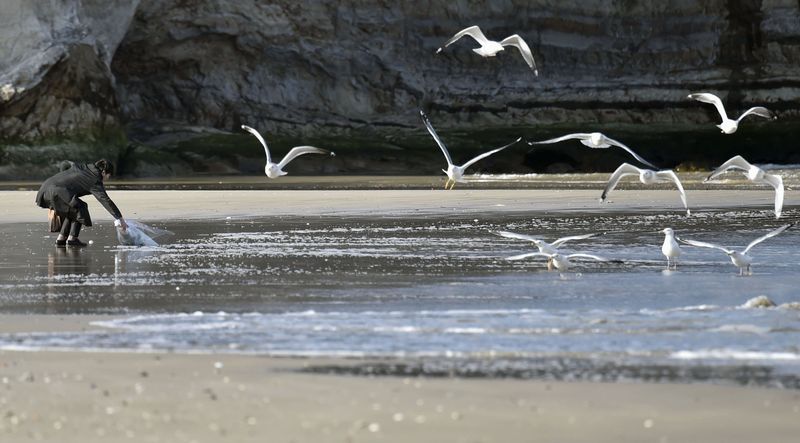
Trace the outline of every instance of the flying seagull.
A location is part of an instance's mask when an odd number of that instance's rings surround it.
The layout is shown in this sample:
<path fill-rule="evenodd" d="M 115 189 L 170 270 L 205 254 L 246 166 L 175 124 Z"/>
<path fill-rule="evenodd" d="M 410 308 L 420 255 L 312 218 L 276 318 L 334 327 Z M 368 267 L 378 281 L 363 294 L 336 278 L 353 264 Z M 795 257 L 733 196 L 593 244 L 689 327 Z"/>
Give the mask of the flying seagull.
<path fill-rule="evenodd" d="M 579 140 L 582 144 L 591 148 L 607 148 L 611 146 L 620 147 L 632 155 L 638 161 L 650 167 L 658 169 L 657 167 L 640 156 L 627 146 L 598 132 L 591 133 L 578 133 L 568 134 L 557 138 L 536 142 L 528 142 L 529 145 L 542 144 L 548 144 L 557 143 L 566 140 L 575 139 Z"/>
<path fill-rule="evenodd" d="M 675 183 L 680 193 L 681 199 L 688 215 L 692 214 L 688 207 L 685 191 L 680 181 L 674 171 L 670 170 L 661 170 L 657 171 L 646 169 L 638 168 L 627 163 L 622 163 L 611 176 L 601 196 L 600 201 L 602 202 L 606 200 L 607 196 L 616 186 L 622 177 L 630 175 L 638 175 L 641 183 L 648 185 L 660 182 L 664 182 L 671 181 Z"/>
<path fill-rule="evenodd" d="M 752 259 L 748 254 L 751 248 L 764 241 L 781 233 L 792 226 L 794 224 L 786 224 L 772 231 L 765 235 L 754 240 L 741 252 L 726 248 L 715 244 L 698 241 L 679 239 L 683 243 L 698 247 L 717 249 L 722 251 L 729 256 L 732 263 L 740 269 L 740 275 L 750 275 Z"/>
<path fill-rule="evenodd" d="M 729 134 L 736 132 L 739 122 L 745 117 L 751 114 L 770 119 L 776 119 L 777 117 L 764 107 L 753 107 L 744 112 L 739 118 L 735 120 L 728 118 L 723 103 L 719 97 L 710 93 L 693 93 L 688 95 L 688 98 L 696 100 L 701 102 L 713 104 L 716 108 L 722 119 L 722 123 L 716 126 L 720 128 L 722 133 Z"/>
<path fill-rule="evenodd" d="M 775 196 L 774 209 L 776 218 L 780 218 L 784 199 L 784 189 L 782 177 L 774 174 L 768 174 L 762 169 L 749 163 L 742 157 L 737 155 L 727 161 L 722 165 L 713 171 L 703 182 L 707 182 L 730 170 L 736 170 L 743 171 L 748 179 L 756 183 L 768 184 L 775 189 Z"/>
<path fill-rule="evenodd" d="M 539 252 L 552 255 L 558 253 L 558 248 L 565 243 L 569 241 L 580 240 L 586 239 L 600 235 L 596 233 L 572 236 L 559 238 L 550 243 L 532 236 L 506 231 L 499 231 L 495 233 L 503 237 L 529 241 L 533 242 L 535 246 L 539 249 Z M 548 258 L 548 269 L 552 269 L 553 261 Z"/>
<path fill-rule="evenodd" d="M 460 166 L 454 165 L 450 155 L 445 145 L 441 140 L 424 112 L 420 110 L 421 117 L 427 129 L 434 139 L 442 151 L 448 164 L 447 169 L 441 170 L 446 173 L 448 178 L 445 184 L 445 189 L 452 189 L 456 183 L 464 183 L 463 175 L 465 170 L 470 166 L 480 160 L 509 147 L 519 142 L 522 138 L 517 138 L 514 142 L 493 150 L 484 153 L 477 156 Z"/>
<path fill-rule="evenodd" d="M 512 35 L 499 42 L 487 39 L 478 26 L 470 26 L 458 32 L 441 47 L 437 49 L 436 54 L 440 53 L 443 49 L 455 42 L 465 35 L 468 35 L 478 42 L 481 46 L 472 50 L 483 57 L 494 57 L 498 52 L 503 51 L 505 46 L 513 46 L 517 47 L 528 65 L 533 70 L 535 75 L 538 76 L 538 70 L 536 67 L 534 59 L 530 49 L 526 42 L 517 34 Z"/>
<path fill-rule="evenodd" d="M 258 131 L 251 127 L 242 124 L 241 128 L 249 132 L 257 138 L 264 148 L 266 155 L 266 164 L 264 170 L 266 175 L 270 178 L 275 178 L 288 174 L 282 169 L 291 161 L 298 156 L 311 153 L 335 156 L 335 153 L 327 150 L 310 146 L 299 146 L 292 148 L 286 156 L 278 163 L 273 163 L 269 149 L 265 141 Z"/>

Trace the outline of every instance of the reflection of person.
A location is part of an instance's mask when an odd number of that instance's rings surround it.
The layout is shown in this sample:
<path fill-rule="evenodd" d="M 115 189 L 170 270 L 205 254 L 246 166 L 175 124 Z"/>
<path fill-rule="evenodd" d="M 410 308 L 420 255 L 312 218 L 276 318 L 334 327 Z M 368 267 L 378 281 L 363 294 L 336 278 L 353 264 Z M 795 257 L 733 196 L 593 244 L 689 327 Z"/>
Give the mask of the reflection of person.
<path fill-rule="evenodd" d="M 70 166 L 66 169 L 47 179 L 42 185 L 36 197 L 36 204 L 41 207 L 51 209 L 62 219 L 62 227 L 55 244 L 58 247 L 85 247 L 86 243 L 81 242 L 78 238 L 82 226 L 93 226 L 87 204 L 78 197 L 92 194 L 114 218 L 123 230 L 127 229 L 127 225 L 124 220 L 120 211 L 107 194 L 103 182 L 114 174 L 114 164 L 107 160 L 101 159 L 92 164 L 81 164 L 69 162 Z"/>
<path fill-rule="evenodd" d="M 89 256 L 85 255 L 88 252 L 75 249 L 66 250 L 68 249 L 57 248 L 55 251 L 48 253 L 48 277 L 53 278 L 60 275 L 82 274 L 86 275 L 91 273 Z"/>

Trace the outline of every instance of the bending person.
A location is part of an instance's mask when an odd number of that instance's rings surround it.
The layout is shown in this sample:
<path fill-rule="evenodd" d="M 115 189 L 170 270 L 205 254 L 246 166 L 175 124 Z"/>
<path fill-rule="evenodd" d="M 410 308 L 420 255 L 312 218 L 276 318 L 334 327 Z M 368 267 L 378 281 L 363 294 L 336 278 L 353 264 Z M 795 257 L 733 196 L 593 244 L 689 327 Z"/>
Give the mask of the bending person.
<path fill-rule="evenodd" d="M 36 204 L 42 208 L 51 209 L 61 218 L 62 222 L 60 233 L 55 243 L 56 247 L 85 247 L 86 243 L 81 242 L 78 238 L 82 226 L 93 226 L 87 204 L 79 198 L 91 193 L 116 220 L 115 224 L 126 230 L 127 226 L 120 211 L 107 194 L 103 183 L 114 174 L 114 164 L 106 159 L 101 159 L 92 164 L 81 164 L 70 162 L 68 168 L 47 179 L 42 185 L 36 197 Z"/>

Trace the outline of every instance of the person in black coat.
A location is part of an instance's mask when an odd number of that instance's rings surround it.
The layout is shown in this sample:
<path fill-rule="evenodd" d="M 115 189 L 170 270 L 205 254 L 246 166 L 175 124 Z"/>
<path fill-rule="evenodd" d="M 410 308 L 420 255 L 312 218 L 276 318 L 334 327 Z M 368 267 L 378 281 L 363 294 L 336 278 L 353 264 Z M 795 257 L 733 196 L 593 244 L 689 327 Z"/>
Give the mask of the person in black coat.
<path fill-rule="evenodd" d="M 87 204 L 78 197 L 92 194 L 116 220 L 114 224 L 126 230 L 127 226 L 120 211 L 107 194 L 103 182 L 114 174 L 114 164 L 107 160 L 101 159 L 92 164 L 81 164 L 70 162 L 68 167 L 45 181 L 38 192 L 36 198 L 36 204 L 42 208 L 51 209 L 62 219 L 62 227 L 55 244 L 58 247 L 72 246 L 77 247 L 85 247 L 86 243 L 81 242 L 78 238 L 82 226 L 93 226 Z"/>

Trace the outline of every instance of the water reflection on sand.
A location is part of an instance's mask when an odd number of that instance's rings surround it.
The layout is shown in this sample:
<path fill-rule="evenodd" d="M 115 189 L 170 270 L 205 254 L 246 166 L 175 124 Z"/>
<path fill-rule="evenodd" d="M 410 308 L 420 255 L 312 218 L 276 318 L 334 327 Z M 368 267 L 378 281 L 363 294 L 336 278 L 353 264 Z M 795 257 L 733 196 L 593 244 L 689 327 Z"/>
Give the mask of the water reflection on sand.
<path fill-rule="evenodd" d="M 1 309 L 6 312 L 116 314 L 121 318 L 102 324 L 114 333 L 41 334 L 0 340 L 0 344 L 33 347 L 153 349 L 305 355 L 442 358 L 512 358 L 541 363 L 540 358 L 568 358 L 645 367 L 657 363 L 728 362 L 765 365 L 793 375 L 800 364 L 800 314 L 788 304 L 799 301 L 795 277 L 800 274 L 800 231 L 790 230 L 754 250 L 754 276 L 741 278 L 725 256 L 709 250 L 685 248 L 677 271 L 667 271 L 659 248 L 664 236 L 657 231 L 669 225 L 680 234 L 731 245 L 744 245 L 762 232 L 782 222 L 765 218 L 762 211 L 725 211 L 678 218 L 671 214 L 578 214 L 531 217 L 515 215 L 483 215 L 479 218 L 373 219 L 283 219 L 210 222 L 172 222 L 161 224 L 176 233 L 171 242 L 156 248 L 120 248 L 109 231 L 93 230 L 95 244 L 85 250 L 55 249 L 47 237 L 19 235 L 29 228 L 11 224 L 0 240 L 18 242 L 0 267 Z M 624 261 L 620 263 L 587 263 L 565 273 L 547 271 L 544 260 L 507 261 L 508 256 L 534 250 L 530 243 L 495 236 L 497 229 L 533 234 L 550 240 L 567 235 L 606 232 L 599 238 L 567 244 L 568 251 L 593 253 Z M 748 299 L 764 294 L 787 308 L 742 309 Z"/>

